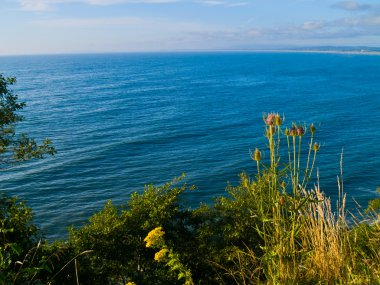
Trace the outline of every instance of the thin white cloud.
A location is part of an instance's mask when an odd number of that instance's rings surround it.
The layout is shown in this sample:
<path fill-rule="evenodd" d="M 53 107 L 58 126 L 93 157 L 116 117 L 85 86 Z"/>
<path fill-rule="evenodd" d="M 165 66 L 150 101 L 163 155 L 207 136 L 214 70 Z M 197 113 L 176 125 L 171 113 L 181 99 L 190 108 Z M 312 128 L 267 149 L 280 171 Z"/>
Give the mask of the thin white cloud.
<path fill-rule="evenodd" d="M 275 28 L 252 28 L 245 31 L 248 37 L 259 40 L 281 40 L 288 41 L 309 39 L 307 40 L 318 39 L 331 39 L 354 38 L 359 38 L 367 36 L 380 36 L 380 16 L 374 15 L 366 15 L 361 17 L 351 17 L 330 21 L 324 21 L 318 22 L 308 21 L 298 25 L 277 27 Z"/>
<path fill-rule="evenodd" d="M 155 4 L 174 3 L 182 0 L 19 0 L 20 5 L 23 10 L 36 11 L 47 11 L 52 9 L 52 6 L 59 4 L 72 3 L 83 3 L 91 5 L 100 5 L 104 6 L 127 3 L 133 4 L 132 3 L 136 4 L 140 3 Z"/>
<path fill-rule="evenodd" d="M 172 3 L 179 2 L 179 0 L 87 0 L 83 2 L 85 2 L 92 5 L 111 5 L 125 3 L 149 3 L 153 4 Z"/>
<path fill-rule="evenodd" d="M 368 4 L 361 4 L 354 0 L 349 0 L 345 1 L 341 1 L 334 5 L 333 6 L 333 7 L 341 9 L 348 11 L 361 11 L 368 10 L 372 8 L 372 6 Z"/>
<path fill-rule="evenodd" d="M 23 10 L 34 11 L 46 11 L 50 9 L 53 4 L 69 2 L 70 1 L 60 0 L 20 0 L 20 5 Z"/>
<path fill-rule="evenodd" d="M 225 3 L 224 1 L 212 0 L 205 0 L 203 1 L 199 1 L 199 3 L 207 5 L 214 6 L 224 5 Z"/>
<path fill-rule="evenodd" d="M 145 23 L 146 21 L 140 18 L 136 17 L 123 17 L 121 18 L 78 18 L 56 19 L 51 19 L 39 20 L 31 22 L 33 24 L 44 27 L 54 27 L 54 28 L 58 27 L 62 28 L 63 27 L 73 27 L 80 28 L 93 27 L 102 26 L 100 27 L 109 26 L 123 26 L 140 25 Z"/>
<path fill-rule="evenodd" d="M 234 1 L 216 0 L 201 0 L 197 1 L 197 2 L 204 5 L 213 6 L 218 6 L 233 7 L 237 7 L 244 6 L 248 5 L 248 2 L 238 2 Z"/>
<path fill-rule="evenodd" d="M 237 7 L 246 6 L 250 3 L 244 2 L 238 2 L 234 3 L 230 3 L 226 5 L 229 7 Z"/>
<path fill-rule="evenodd" d="M 182 0 L 18 0 L 20 5 L 23 10 L 36 11 L 48 11 L 53 9 L 53 7 L 59 4 L 74 3 L 84 3 L 89 5 L 100 6 L 108 6 L 120 4 L 162 4 L 192 2 L 210 6 L 236 7 L 245 6 L 250 3 L 244 1 L 220 0 Z"/>
<path fill-rule="evenodd" d="M 311 31 L 319 29 L 323 26 L 322 24 L 318 22 L 308 21 L 306 22 L 305 22 L 299 27 L 303 30 Z"/>

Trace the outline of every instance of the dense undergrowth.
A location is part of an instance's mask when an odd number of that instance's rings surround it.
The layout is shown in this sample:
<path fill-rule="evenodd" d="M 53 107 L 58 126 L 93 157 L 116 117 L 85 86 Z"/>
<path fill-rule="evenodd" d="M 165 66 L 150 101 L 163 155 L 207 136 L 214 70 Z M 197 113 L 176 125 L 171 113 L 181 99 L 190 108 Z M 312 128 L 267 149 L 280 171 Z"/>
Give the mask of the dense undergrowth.
<path fill-rule="evenodd" d="M 292 123 L 288 128 L 283 128 L 283 119 L 276 113 L 264 115 L 265 133 L 268 148 L 265 152 L 266 161 L 262 159 L 264 152 L 257 149 L 251 155 L 258 171 L 252 176 L 242 172 L 239 185 L 227 187 L 227 195 L 215 198 L 212 204 L 204 204 L 195 209 L 189 209 L 182 200 L 184 192 L 194 190 L 182 182 L 182 177 L 159 187 L 147 185 L 143 193 L 133 193 L 126 205 L 120 207 L 108 202 L 101 211 L 92 216 L 86 224 L 79 228 L 70 228 L 68 239 L 48 244 L 32 222 L 32 212 L 21 200 L 3 195 L 0 201 L 0 284 L 380 284 L 380 225 L 378 219 L 380 199 L 372 201 L 368 211 L 355 220 L 354 224 L 348 225 L 342 180 L 338 182 L 339 201 L 332 203 L 319 188 L 315 173 L 315 163 L 319 147 L 314 138 L 316 131 L 314 125 L 309 126 Z"/>

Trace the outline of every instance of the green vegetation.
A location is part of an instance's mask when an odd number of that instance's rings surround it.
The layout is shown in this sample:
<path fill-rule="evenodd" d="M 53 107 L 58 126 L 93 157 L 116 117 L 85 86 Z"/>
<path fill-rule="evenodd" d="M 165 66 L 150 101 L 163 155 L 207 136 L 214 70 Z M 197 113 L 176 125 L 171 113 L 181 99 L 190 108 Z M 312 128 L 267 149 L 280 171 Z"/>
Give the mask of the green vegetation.
<path fill-rule="evenodd" d="M 265 157 L 258 148 L 251 154 L 257 169 L 256 175 L 240 174 L 240 184 L 227 187 L 227 195 L 215 198 L 213 203 L 190 210 L 183 199 L 184 193 L 195 189 L 183 183 L 181 177 L 159 187 L 147 185 L 142 193 L 133 193 L 126 205 L 116 206 L 110 201 L 82 227 L 69 229 L 69 239 L 48 244 L 41 238 L 41 234 L 31 222 L 31 210 L 16 198 L 3 196 L 0 202 L 1 239 L 0 244 L 0 284 L 327 284 L 380 284 L 380 245 L 379 200 L 372 201 L 368 210 L 354 225 L 348 226 L 342 182 L 338 183 L 339 199 L 336 209 L 319 188 L 314 172 L 314 167 L 319 147 L 315 141 L 316 127 L 291 123 L 288 129 L 283 127 L 283 120 L 277 113 L 264 115 L 265 132 L 268 148 Z M 268 157 L 268 162 L 261 158 Z"/>
<path fill-rule="evenodd" d="M 34 275 L 43 270 L 48 269 L 45 256 L 39 256 L 38 251 L 41 246 L 41 236 L 36 226 L 31 223 L 32 218 L 31 209 L 25 206 L 25 203 L 14 197 L 9 197 L 4 194 L 0 195 L 0 284 L 22 284 L 33 281 Z M 16 82 L 16 78 L 7 78 L 0 74 L 0 160 L 1 168 L 7 167 L 10 164 L 34 158 L 43 158 L 44 154 L 53 155 L 55 150 L 51 143 L 47 138 L 40 146 L 35 140 L 28 137 L 27 134 L 16 134 L 16 124 L 22 121 L 23 117 L 16 113 L 25 107 L 25 103 L 18 102 L 18 96 L 14 94 L 10 88 Z"/>
<path fill-rule="evenodd" d="M 10 87 L 16 83 L 16 78 L 7 78 L 0 74 L 0 159 L 1 167 L 5 167 L 11 163 L 34 158 L 43 158 L 44 155 L 49 154 L 51 155 L 55 153 L 55 148 L 51 145 L 51 141 L 47 139 L 39 146 L 36 141 L 28 137 L 27 134 L 23 134 L 17 135 L 15 130 L 16 124 L 22 121 L 23 117 L 16 113 L 25 107 L 25 103 L 21 102 L 18 102 L 18 96 L 13 93 Z"/>

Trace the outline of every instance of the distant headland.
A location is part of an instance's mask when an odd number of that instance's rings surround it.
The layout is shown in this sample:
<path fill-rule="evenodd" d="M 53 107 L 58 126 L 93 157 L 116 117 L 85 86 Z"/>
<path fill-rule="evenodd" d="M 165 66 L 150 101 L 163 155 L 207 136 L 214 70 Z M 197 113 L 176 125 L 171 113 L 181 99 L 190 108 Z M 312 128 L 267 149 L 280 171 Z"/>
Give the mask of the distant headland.
<path fill-rule="evenodd" d="M 295 47 L 281 48 L 273 48 L 251 49 L 245 49 L 247 50 L 242 49 L 241 51 L 263 52 L 288 53 L 315 53 L 338 54 L 362 55 L 380 55 L 380 48 L 376 47 L 343 47 L 328 46 L 324 47 L 299 47 L 293 48 Z"/>

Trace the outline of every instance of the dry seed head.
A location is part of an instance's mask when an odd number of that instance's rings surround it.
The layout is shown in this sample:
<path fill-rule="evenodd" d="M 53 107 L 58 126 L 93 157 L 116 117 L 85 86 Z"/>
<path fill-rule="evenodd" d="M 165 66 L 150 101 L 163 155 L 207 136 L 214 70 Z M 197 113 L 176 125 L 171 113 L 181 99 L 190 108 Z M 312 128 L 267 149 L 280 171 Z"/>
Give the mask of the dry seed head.
<path fill-rule="evenodd" d="M 318 151 L 320 149 L 320 145 L 318 143 L 314 143 L 313 148 L 314 151 Z"/>
<path fill-rule="evenodd" d="M 303 127 L 300 125 L 301 126 L 298 126 L 297 130 L 296 133 L 297 131 L 297 136 L 303 136 L 305 132 Z"/>
<path fill-rule="evenodd" d="M 254 160 L 256 161 L 260 161 L 261 159 L 261 152 L 256 148 L 254 152 Z"/>
<path fill-rule="evenodd" d="M 290 132 L 288 128 L 286 128 L 285 131 L 285 135 L 288 136 L 290 135 Z"/>
<path fill-rule="evenodd" d="M 276 114 L 274 121 L 276 126 L 281 126 L 283 121 L 279 114 Z"/>
<path fill-rule="evenodd" d="M 310 131 L 313 135 L 315 133 L 316 129 L 314 125 L 315 124 L 311 124 L 310 129 Z"/>
<path fill-rule="evenodd" d="M 290 135 L 292 136 L 296 136 L 296 128 L 297 127 L 293 126 L 290 131 Z"/>

